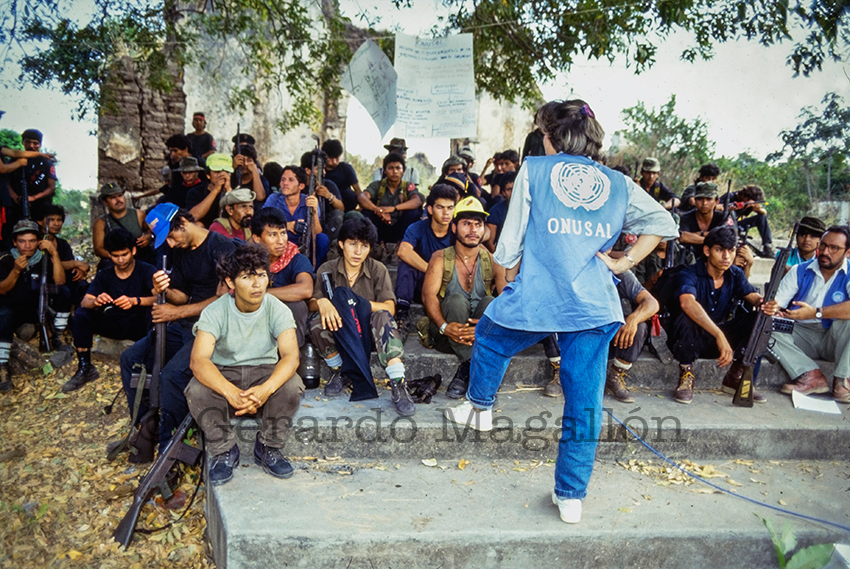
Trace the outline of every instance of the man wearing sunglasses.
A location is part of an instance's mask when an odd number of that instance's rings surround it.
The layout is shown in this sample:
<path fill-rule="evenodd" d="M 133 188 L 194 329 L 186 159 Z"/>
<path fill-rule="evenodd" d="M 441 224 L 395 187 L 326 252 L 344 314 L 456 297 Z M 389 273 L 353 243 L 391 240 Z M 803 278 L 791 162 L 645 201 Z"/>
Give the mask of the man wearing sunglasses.
<path fill-rule="evenodd" d="M 789 394 L 795 391 L 804 394 L 827 393 L 830 385 L 814 360 L 818 359 L 835 362 L 832 396 L 838 402 L 850 404 L 850 291 L 850 227 L 834 225 L 828 228 L 820 240 L 817 257 L 792 267 L 781 282 L 775 300 L 764 304 L 764 312 L 771 315 L 777 314 L 796 321 L 792 335 L 776 334 L 773 350 L 792 381 L 782 386 L 781 392 Z"/>

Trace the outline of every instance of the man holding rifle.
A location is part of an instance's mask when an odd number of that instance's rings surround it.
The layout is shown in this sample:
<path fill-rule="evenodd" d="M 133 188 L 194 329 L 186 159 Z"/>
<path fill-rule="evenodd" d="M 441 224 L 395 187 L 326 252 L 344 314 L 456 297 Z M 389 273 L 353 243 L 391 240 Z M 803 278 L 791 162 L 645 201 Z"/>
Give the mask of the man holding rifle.
<path fill-rule="evenodd" d="M 13 386 L 8 361 L 15 330 L 22 324 L 38 322 L 39 288 L 38 284 L 41 280 L 42 268 L 46 266 L 47 281 L 61 286 L 65 281 L 65 274 L 55 244 L 49 240 L 43 239 L 41 230 L 35 222 L 28 220 L 21 220 L 14 225 L 12 232 L 13 249 L 0 257 L 0 392 L 12 391 Z M 41 261 L 47 256 L 46 264 Z"/>
<path fill-rule="evenodd" d="M 827 393 L 830 385 L 814 360 L 814 358 L 835 362 L 832 396 L 837 402 L 850 403 L 850 295 L 850 227 L 834 225 L 828 228 L 820 240 L 817 258 L 792 266 L 781 282 L 774 302 L 766 302 L 764 312 L 770 315 L 776 314 L 796 321 L 792 334 L 776 334 L 773 350 L 792 381 L 782 386 L 781 393 L 790 394 L 795 391 L 804 394 Z"/>
<path fill-rule="evenodd" d="M 732 365 L 723 380 L 723 390 L 732 394 L 736 391 L 744 371 L 741 352 L 750 335 L 758 313 L 735 307 L 743 299 L 756 308 L 763 299 L 747 280 L 742 270 L 734 265 L 738 237 L 731 227 L 723 226 L 712 229 L 705 236 L 703 246 L 704 258 L 699 259 L 696 264 L 684 268 L 678 276 L 675 297 L 677 301 L 671 307 L 672 314 L 667 328 L 668 346 L 680 365 L 679 382 L 673 397 L 676 402 L 687 404 L 692 402 L 695 379 L 692 363 L 698 358 L 716 358 L 718 366 Z M 753 401 L 761 403 L 765 402 L 764 396 L 754 392 Z"/>
<path fill-rule="evenodd" d="M 283 213 L 287 221 L 287 228 L 288 240 L 303 248 L 305 244 L 304 240 L 312 237 L 307 234 L 307 219 L 311 219 L 309 226 L 316 239 L 316 266 L 322 265 L 328 252 L 330 242 L 328 236 L 324 234 L 318 209 L 318 199 L 315 195 L 311 196 L 302 193 L 308 182 L 308 176 L 302 168 L 292 165 L 284 167 L 280 183 L 280 193 L 271 195 L 263 207 L 274 207 Z"/>
<path fill-rule="evenodd" d="M 189 365 L 193 339 L 192 328 L 202 310 L 226 291 L 220 286 L 215 267 L 220 257 L 234 250 L 236 246 L 233 240 L 198 226 L 190 213 L 172 204 L 160 204 L 148 214 L 147 221 L 156 237 L 157 249 L 167 241 L 171 249 L 170 273 L 160 269 L 153 276 L 153 294 L 165 293 L 167 303 L 153 305 L 153 324 L 167 322 L 166 354 L 160 378 L 151 378 L 159 382 L 160 402 L 151 401 L 150 406 L 160 404 L 159 442 L 161 450 L 168 443 L 174 430 L 189 411 L 183 391 L 192 377 Z M 131 387 L 131 378 L 136 365 L 144 363 L 147 370 L 153 369 L 155 339 L 151 333 L 126 350 L 121 357 L 121 376 L 130 409 L 134 408 L 135 388 Z M 146 415 L 149 406 L 143 402 L 137 413 L 137 418 Z"/>

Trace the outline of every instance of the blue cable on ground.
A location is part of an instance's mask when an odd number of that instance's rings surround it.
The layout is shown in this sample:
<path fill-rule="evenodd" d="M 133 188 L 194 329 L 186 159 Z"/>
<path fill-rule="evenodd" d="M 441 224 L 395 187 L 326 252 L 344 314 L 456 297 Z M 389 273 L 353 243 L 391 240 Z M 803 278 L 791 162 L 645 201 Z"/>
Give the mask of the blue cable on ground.
<path fill-rule="evenodd" d="M 615 421 L 621 425 L 637 440 L 653 453 L 664 461 L 691 477 L 723 493 L 769 509 L 795 517 L 830 526 L 843 530 L 850 533 L 850 527 L 833 522 L 810 516 L 772 505 L 744 496 L 737 494 L 715 484 L 693 473 L 686 470 L 658 451 L 651 446 L 639 436 L 629 427 L 621 421 L 607 408 L 603 408 Z"/>

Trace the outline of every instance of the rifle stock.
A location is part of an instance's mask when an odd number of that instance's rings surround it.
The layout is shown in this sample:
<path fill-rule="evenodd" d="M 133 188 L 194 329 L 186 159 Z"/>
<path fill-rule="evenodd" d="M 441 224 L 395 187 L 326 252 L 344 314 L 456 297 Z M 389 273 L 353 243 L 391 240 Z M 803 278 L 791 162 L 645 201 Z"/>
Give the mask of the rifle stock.
<path fill-rule="evenodd" d="M 182 442 L 193 421 L 193 417 L 189 413 L 183 420 L 176 430 L 172 438 L 163 450 L 140 483 L 134 494 L 133 501 L 128 511 L 113 533 L 113 538 L 125 548 L 129 546 L 142 508 L 144 504 L 155 489 L 159 488 L 166 500 L 171 498 L 171 492 L 166 483 L 166 477 L 176 461 L 180 460 L 188 464 L 196 463 L 201 451 Z"/>
<path fill-rule="evenodd" d="M 236 186 L 231 189 L 235 189 L 241 186 L 243 169 L 241 164 L 236 167 L 234 172 L 234 176 L 236 180 Z M 241 139 L 240 125 L 237 123 L 236 148 L 236 155 L 241 155 L 241 148 L 242 144 Z"/>
<path fill-rule="evenodd" d="M 770 340 L 772 332 L 789 333 L 793 330 L 793 321 L 787 319 L 769 316 L 760 308 L 743 356 L 744 373 L 733 398 L 733 405 L 743 407 L 753 407 L 753 397 L 754 367 L 762 356 L 770 348 Z M 784 269 L 790 256 L 798 229 L 800 224 L 795 224 L 788 247 L 781 248 L 771 271 L 770 279 L 766 287 L 763 302 L 768 302 L 774 300 L 781 280 L 785 274 Z"/>

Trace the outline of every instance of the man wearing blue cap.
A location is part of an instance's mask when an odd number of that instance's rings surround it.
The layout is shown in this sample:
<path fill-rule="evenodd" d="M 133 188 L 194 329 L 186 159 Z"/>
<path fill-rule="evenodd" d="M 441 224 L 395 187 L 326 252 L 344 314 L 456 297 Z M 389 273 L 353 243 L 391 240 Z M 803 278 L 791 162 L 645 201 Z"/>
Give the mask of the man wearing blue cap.
<path fill-rule="evenodd" d="M 227 291 L 220 286 L 216 271 L 216 264 L 221 257 L 235 249 L 234 241 L 197 225 L 191 214 L 173 204 L 160 204 L 149 213 L 146 220 L 156 238 L 155 246 L 158 250 L 166 241 L 171 249 L 169 264 L 171 271 L 158 270 L 153 276 L 154 295 L 165 291 L 166 303 L 153 306 L 153 323 L 167 322 L 166 355 L 160 378 L 160 407 L 159 438 L 160 448 L 167 444 L 173 431 L 189 411 L 183 391 L 192 377 L 189 365 L 194 336 L 191 330 L 202 310 Z M 151 333 L 128 349 L 121 356 L 122 381 L 132 411 L 136 390 L 130 387 L 130 380 L 135 364 L 144 363 L 147 369 L 152 369 L 154 334 Z M 152 413 L 148 413 L 148 405 L 143 401 L 136 416 L 148 421 L 156 421 Z"/>

